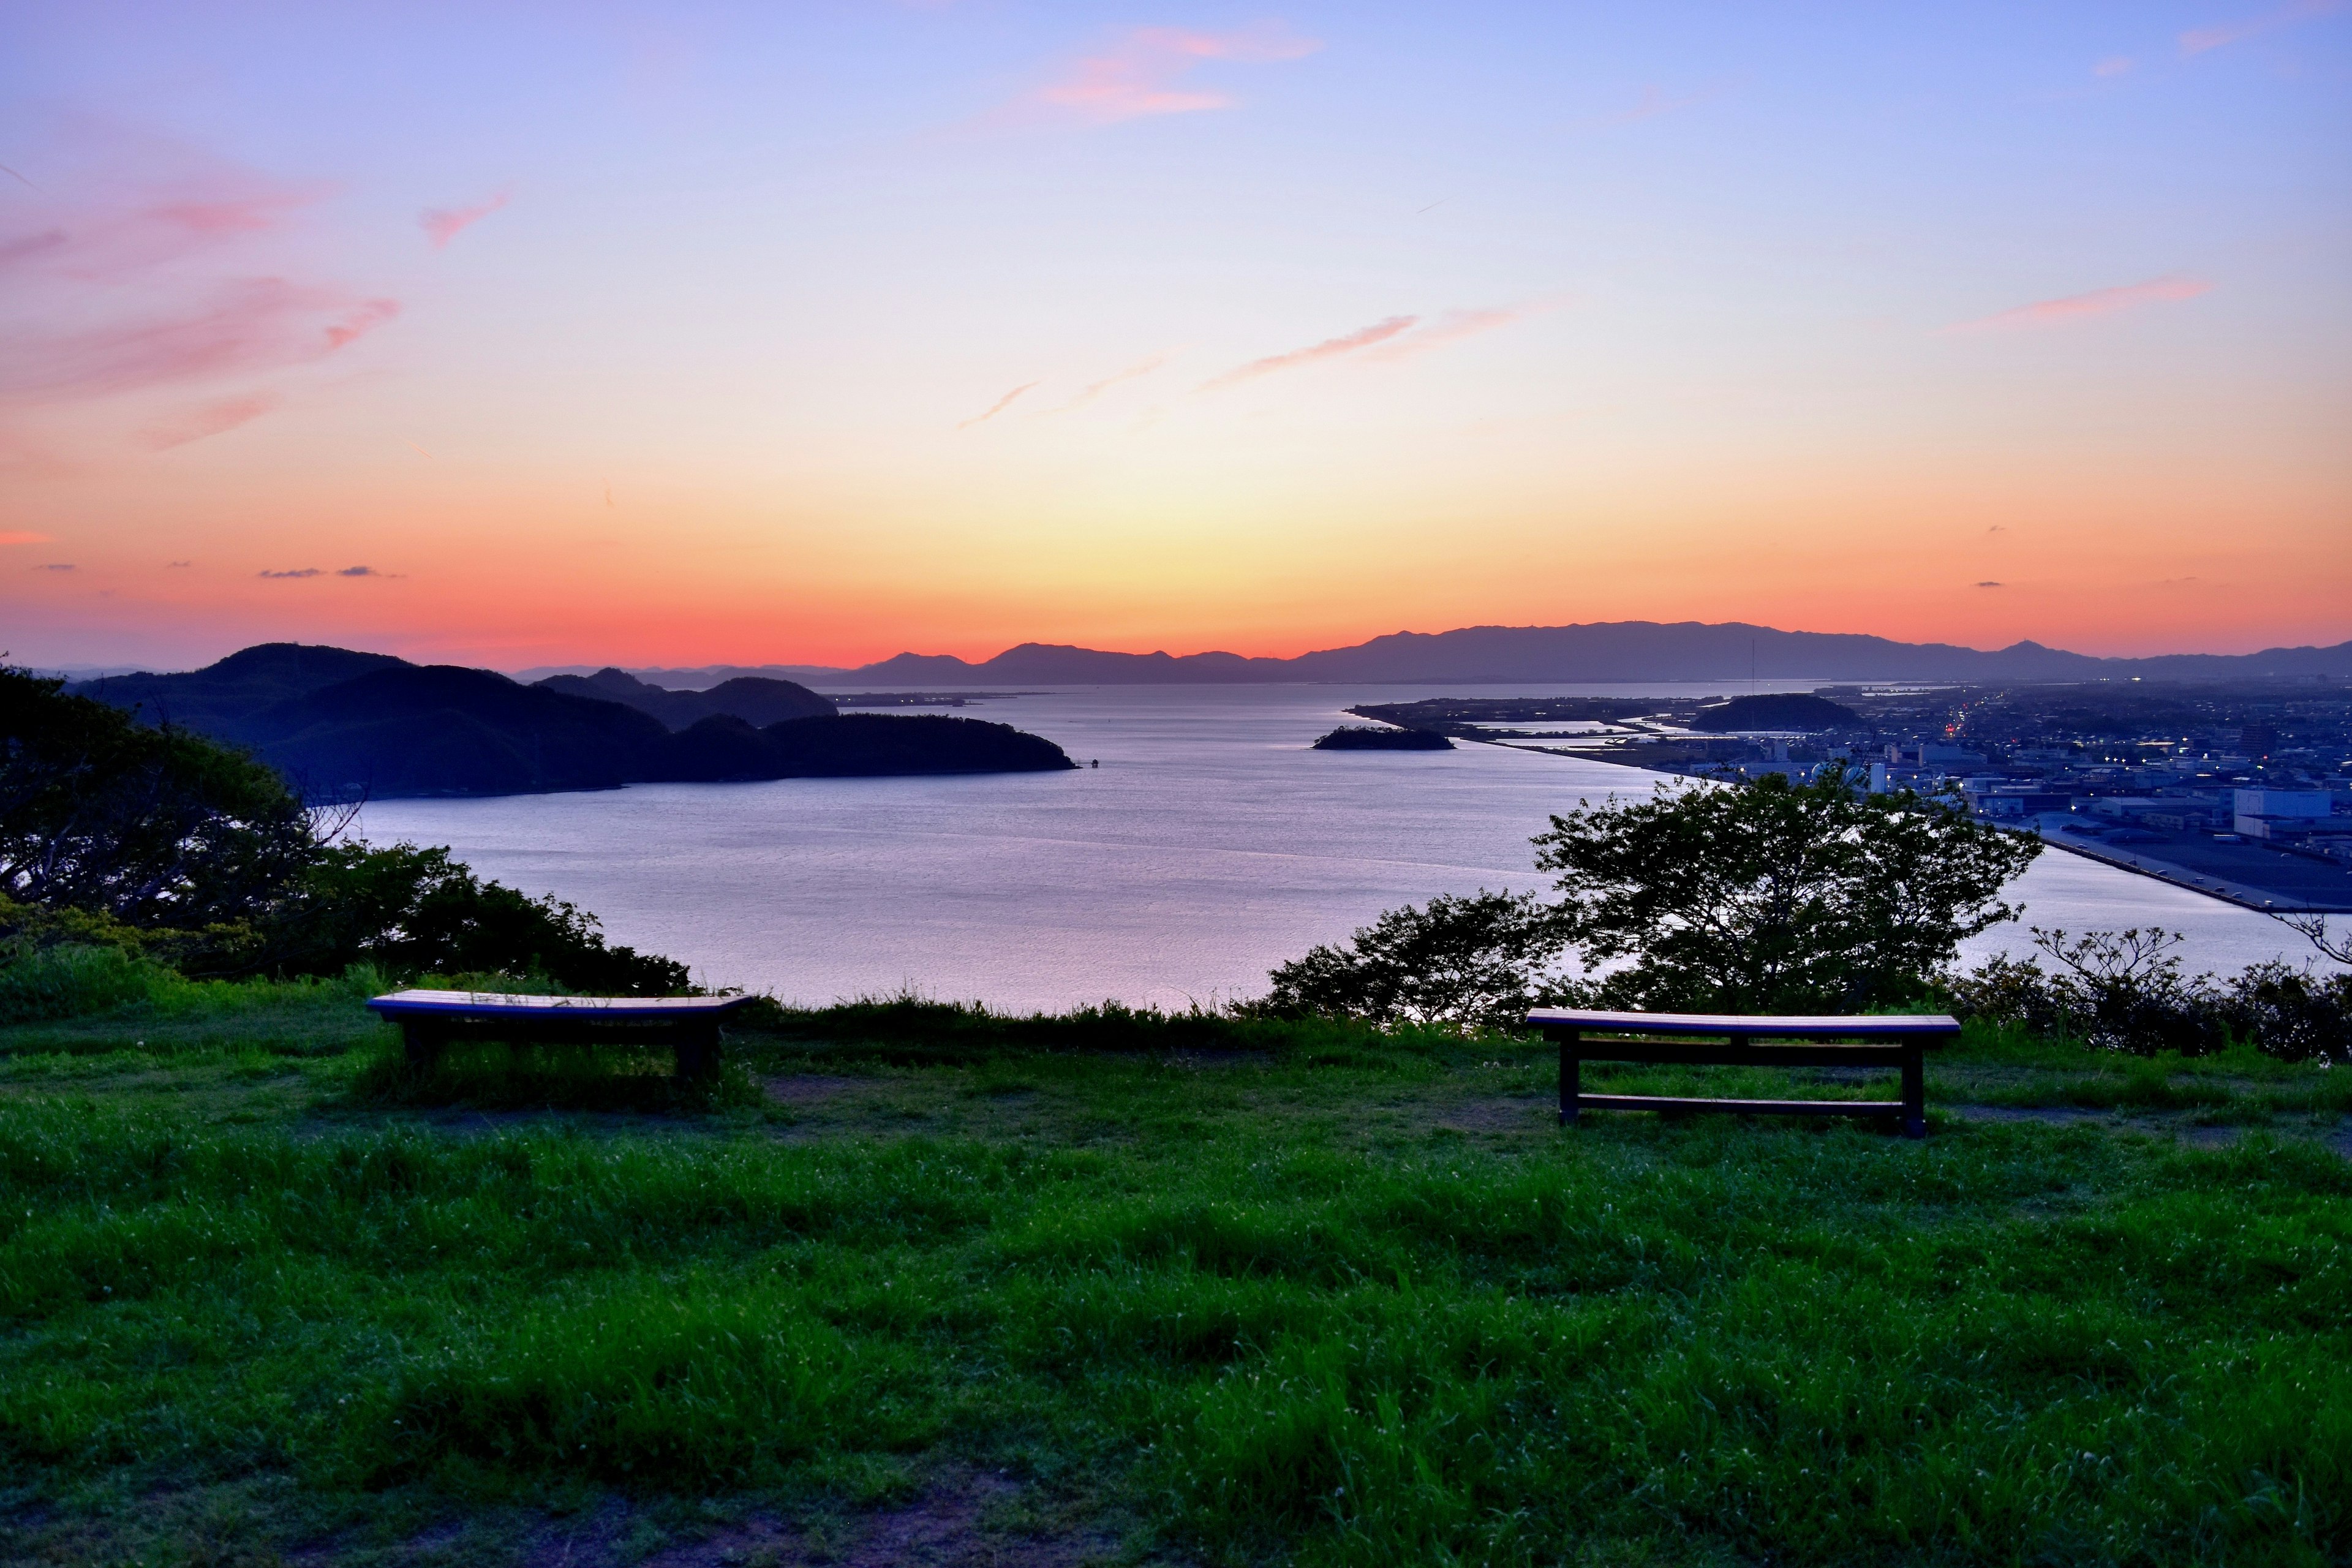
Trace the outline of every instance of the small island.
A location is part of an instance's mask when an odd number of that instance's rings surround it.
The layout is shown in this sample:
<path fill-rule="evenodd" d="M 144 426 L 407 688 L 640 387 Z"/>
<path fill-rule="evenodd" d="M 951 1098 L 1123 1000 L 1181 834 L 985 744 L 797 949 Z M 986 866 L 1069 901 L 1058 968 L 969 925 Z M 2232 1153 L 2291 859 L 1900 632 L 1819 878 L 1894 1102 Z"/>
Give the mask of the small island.
<path fill-rule="evenodd" d="M 1773 731 L 1814 732 L 1852 728 L 1863 722 L 1853 709 L 1811 693 L 1783 692 L 1738 697 L 1699 709 L 1690 722 L 1693 729 L 1714 733 Z"/>
<path fill-rule="evenodd" d="M 1454 749 L 1452 742 L 1444 735 L 1429 731 L 1391 727 L 1340 726 L 1318 738 L 1311 749 L 1339 751 L 1449 751 Z"/>

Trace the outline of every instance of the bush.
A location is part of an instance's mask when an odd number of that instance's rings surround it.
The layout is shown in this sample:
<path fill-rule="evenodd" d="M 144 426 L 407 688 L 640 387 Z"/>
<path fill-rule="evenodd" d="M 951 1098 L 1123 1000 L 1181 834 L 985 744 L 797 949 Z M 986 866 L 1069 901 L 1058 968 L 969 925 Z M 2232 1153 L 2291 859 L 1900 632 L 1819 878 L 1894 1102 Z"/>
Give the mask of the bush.
<path fill-rule="evenodd" d="M 2266 1054 L 2290 1060 L 2320 1060 L 2352 1065 L 2352 973 L 2318 976 L 2307 966 L 2300 970 L 2282 961 L 2250 966 L 2232 981 L 2218 1005 L 2221 1019 L 2241 1038 L 2254 1044 Z"/>
<path fill-rule="evenodd" d="M 158 991 L 177 982 L 178 977 L 156 963 L 116 947 L 62 944 L 45 946 L 19 939 L 0 945 L 0 1026 L 74 1017 L 152 999 Z"/>
<path fill-rule="evenodd" d="M 2045 1037 L 2078 1038 L 2094 1047 L 2150 1057 L 2165 1050 L 2200 1056 L 2241 1042 L 2279 1059 L 2352 1062 L 2352 974 L 2320 975 L 2279 961 L 2252 965 L 2224 984 L 2210 974 L 2184 977 L 2176 951 L 2184 938 L 2158 927 L 2076 935 L 2036 927 L 2033 941 L 2057 967 L 2046 971 L 2039 961 L 1997 957 L 1948 984 L 1949 1002 L 1960 1014 L 2015 1025 Z"/>

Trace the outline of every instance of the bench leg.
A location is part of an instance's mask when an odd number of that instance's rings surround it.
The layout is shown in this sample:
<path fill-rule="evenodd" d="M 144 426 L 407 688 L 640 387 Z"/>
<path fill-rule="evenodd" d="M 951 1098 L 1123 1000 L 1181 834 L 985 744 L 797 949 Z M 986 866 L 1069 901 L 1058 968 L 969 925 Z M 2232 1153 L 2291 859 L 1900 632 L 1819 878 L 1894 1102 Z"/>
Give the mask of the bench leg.
<path fill-rule="evenodd" d="M 1580 1117 L 1580 1035 L 1570 1034 L 1562 1038 L 1559 1047 L 1559 1124 L 1563 1127 L 1579 1124 Z"/>
<path fill-rule="evenodd" d="M 1923 1048 L 1916 1040 L 1906 1042 L 1901 1071 L 1904 1136 L 1920 1140 L 1926 1136 L 1924 1115 L 1924 1079 Z"/>
<path fill-rule="evenodd" d="M 706 1077 L 717 1068 L 719 1056 L 718 1030 L 714 1027 L 697 1028 L 681 1036 L 676 1047 L 676 1077 L 681 1083 L 697 1081 Z"/>
<path fill-rule="evenodd" d="M 404 1019 L 401 1023 L 406 1063 L 411 1069 L 419 1072 L 429 1072 L 436 1064 L 442 1043 L 440 1033 L 423 1021 Z"/>

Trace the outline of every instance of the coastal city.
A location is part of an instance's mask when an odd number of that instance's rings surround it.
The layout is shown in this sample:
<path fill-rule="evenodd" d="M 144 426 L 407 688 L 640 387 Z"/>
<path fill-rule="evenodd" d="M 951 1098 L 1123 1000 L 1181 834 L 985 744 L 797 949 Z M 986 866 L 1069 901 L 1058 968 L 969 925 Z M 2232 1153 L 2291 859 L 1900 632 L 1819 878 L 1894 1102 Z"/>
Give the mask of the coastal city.
<path fill-rule="evenodd" d="M 2352 910 L 2352 682 L 2315 678 L 2292 682 L 2165 684 L 2138 680 L 1993 688 L 1855 686 L 1662 703 L 1654 699 L 1436 700 L 1352 709 L 1360 716 L 1465 740 L 1547 751 L 1694 777 L 1746 779 L 1776 773 L 1807 783 L 1829 767 L 1851 770 L 1873 790 L 1903 789 L 1953 798 L 1977 817 L 2039 835 L 2050 845 L 2251 908 L 2285 911 Z"/>

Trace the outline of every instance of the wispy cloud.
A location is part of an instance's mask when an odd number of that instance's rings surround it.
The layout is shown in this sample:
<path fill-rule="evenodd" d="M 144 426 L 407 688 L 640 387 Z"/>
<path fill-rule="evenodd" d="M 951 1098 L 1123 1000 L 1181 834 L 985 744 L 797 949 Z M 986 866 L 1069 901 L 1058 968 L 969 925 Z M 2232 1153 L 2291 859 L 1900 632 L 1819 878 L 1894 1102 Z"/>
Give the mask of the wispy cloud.
<path fill-rule="evenodd" d="M 1109 123 L 1140 117 L 1210 110 L 1230 107 L 1234 100 L 1223 91 L 1179 84 L 1206 60 L 1259 65 L 1298 58 L 1320 49 L 1321 43 L 1270 23 L 1221 34 L 1167 27 L 1140 27 L 1126 33 L 1101 52 L 1078 58 L 1063 75 L 1017 101 L 1013 109 L 1074 117 L 1096 123 Z"/>
<path fill-rule="evenodd" d="M 52 563 L 38 565 L 36 570 L 52 573 L 68 573 L 77 570 L 75 563 Z"/>
<path fill-rule="evenodd" d="M 1070 412 L 1093 402 L 1112 387 L 1150 374 L 1167 363 L 1170 356 L 1162 354 L 1150 357 L 1090 384 L 1066 402 L 1039 412 L 1034 417 L 1043 417 Z"/>
<path fill-rule="evenodd" d="M 1024 394 L 1042 383 L 1034 382 L 1017 386 L 1006 394 L 984 412 L 960 423 L 956 427 L 960 430 L 969 428 L 994 418 Z"/>
<path fill-rule="evenodd" d="M 458 234 L 488 216 L 506 206 L 511 199 L 510 190 L 502 190 L 478 203 L 447 209 L 426 209 L 419 214 L 419 224 L 434 248 L 443 248 Z"/>
<path fill-rule="evenodd" d="M 1354 331 L 1293 351 L 1252 361 L 1202 384 L 1201 391 L 1215 390 L 1279 372 L 1348 355 L 1394 338 L 1412 328 L 1421 318 L 1412 315 L 1391 316 Z"/>
<path fill-rule="evenodd" d="M 324 574 L 321 569 L 312 568 L 285 570 L 263 570 L 257 574 L 263 579 L 302 579 L 312 578 Z"/>
<path fill-rule="evenodd" d="M 2290 4 L 2270 12 L 2210 26 L 2179 33 L 2178 42 L 2182 56 L 2192 57 L 2285 26 L 2343 10 L 2347 0 L 2291 0 Z"/>
<path fill-rule="evenodd" d="M 1987 580 L 1977 582 L 1974 585 L 1980 589 L 2001 588 L 2004 584 L 1999 581 Z"/>
<path fill-rule="evenodd" d="M 0 546 L 27 545 L 51 542 L 53 537 L 42 532 L 25 531 L 0 531 Z"/>
<path fill-rule="evenodd" d="M 72 131 L 78 177 L 12 197 L 0 228 L 0 332 L 11 344 L 0 363 L 0 452 L 15 453 L 32 438 L 28 425 L 78 404 L 113 426 L 110 439 L 159 451 L 234 429 L 276 406 L 286 394 L 267 384 L 279 373 L 340 353 L 398 314 L 398 302 L 308 277 L 308 213 L 332 187 L 278 179 L 180 143 L 113 126 L 77 122 Z M 104 410 L 118 400 L 129 406 L 118 416 Z"/>
<path fill-rule="evenodd" d="M 1570 295 L 1555 294 L 1508 306 L 1450 310 L 1432 318 L 1405 314 L 1391 316 L 1355 331 L 1299 349 L 1250 362 L 1204 383 L 1197 391 L 1212 391 L 1276 373 L 1345 356 L 1361 362 L 1391 363 L 1412 357 L 1540 314 L 1568 302 Z"/>
<path fill-rule="evenodd" d="M 2101 59 L 2093 66 L 2093 74 L 2097 78 L 2107 79 L 2119 77 L 2130 73 L 2135 68 L 2136 62 L 2132 58 L 2116 56 Z"/>
<path fill-rule="evenodd" d="M 2174 276 L 2039 301 L 1942 329 L 1945 333 L 1968 333 L 2057 325 L 2090 317 L 2110 314 L 2155 302 L 2185 300 L 2210 291 L 2212 284 L 2203 279 Z"/>
<path fill-rule="evenodd" d="M 263 277 L 222 286 L 209 300 L 174 314 L 21 342 L 0 372 L 0 396 L 15 399 L 109 396 L 227 374 L 306 363 L 333 353 L 398 314 L 397 300 L 352 300 L 325 290 L 299 287 L 282 279 Z"/>
<path fill-rule="evenodd" d="M 151 450 L 165 450 L 232 430 L 272 410 L 280 401 L 275 394 L 262 393 L 219 399 L 201 405 L 141 432 L 140 443 Z"/>
<path fill-rule="evenodd" d="M 1405 359 L 1547 312 L 1570 302 L 1570 295 L 1557 293 L 1513 305 L 1478 309 L 1450 310 L 1412 331 L 1371 351 L 1364 357 L 1381 362 Z"/>
<path fill-rule="evenodd" d="M 338 570 L 334 574 L 347 578 L 372 578 L 383 579 L 398 575 L 382 572 L 366 565 L 355 565 Z"/>
<path fill-rule="evenodd" d="M 176 194 L 150 191 L 143 198 L 121 205 L 88 205 L 54 200 L 46 204 L 47 220 L 40 227 L 0 238 L 0 268 L 33 268 L 54 278 L 80 282 L 143 281 L 160 271 L 282 231 L 295 214 L 329 194 L 323 186 L 272 184 L 245 172 L 206 170 Z"/>

